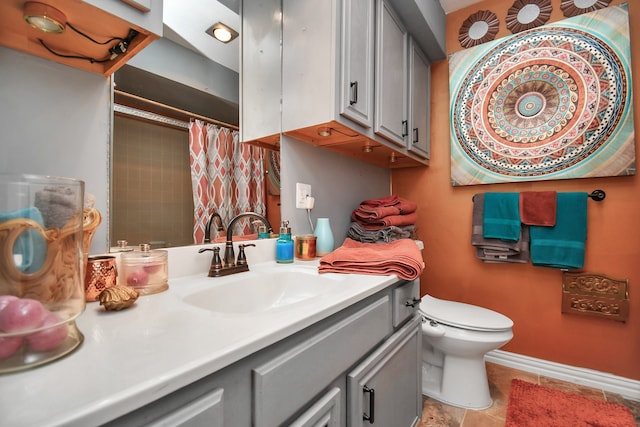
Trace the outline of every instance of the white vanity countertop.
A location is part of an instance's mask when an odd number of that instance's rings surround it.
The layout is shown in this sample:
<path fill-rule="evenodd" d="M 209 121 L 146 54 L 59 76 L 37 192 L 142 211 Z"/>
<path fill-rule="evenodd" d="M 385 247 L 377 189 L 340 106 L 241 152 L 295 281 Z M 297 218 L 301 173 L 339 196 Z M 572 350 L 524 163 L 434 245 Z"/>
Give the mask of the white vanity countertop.
<path fill-rule="evenodd" d="M 197 254 L 198 246 L 169 252 L 169 270 L 172 277 L 179 272 L 180 277 L 169 278 L 169 290 L 158 294 L 140 297 L 132 308 L 117 312 L 107 312 L 96 302 L 88 304 L 76 322 L 85 339 L 81 346 L 68 356 L 43 366 L 16 373 L 0 375 L 0 426 L 81 426 L 98 425 L 140 407 L 221 369 L 385 288 L 398 280 L 396 276 L 350 275 L 339 291 L 266 314 L 256 315 L 221 314 L 187 304 L 182 297 L 228 278 L 206 278 L 211 253 Z M 258 274 L 261 268 L 277 268 L 291 265 L 267 261 L 276 245 L 272 241 L 246 250 L 251 270 L 248 274 Z M 297 261 L 293 264 L 302 268 L 317 268 L 318 261 Z"/>

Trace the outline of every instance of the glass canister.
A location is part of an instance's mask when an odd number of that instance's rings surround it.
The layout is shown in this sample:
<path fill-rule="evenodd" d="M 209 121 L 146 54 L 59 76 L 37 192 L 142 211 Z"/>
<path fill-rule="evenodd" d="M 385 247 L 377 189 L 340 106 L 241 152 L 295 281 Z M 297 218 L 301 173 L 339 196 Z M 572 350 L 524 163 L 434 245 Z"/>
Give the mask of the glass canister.
<path fill-rule="evenodd" d="M 151 250 L 149 244 L 139 244 L 139 251 L 122 252 L 121 257 L 120 279 L 119 283 L 129 286 L 138 291 L 141 296 L 155 294 L 168 289 L 168 251 L 156 249 Z"/>
<path fill-rule="evenodd" d="M 7 373 L 41 365 L 57 359 L 75 350 L 83 340 L 83 336 L 76 326 L 75 320 L 85 309 L 84 272 L 88 248 L 84 249 L 83 229 L 87 213 L 84 208 L 84 182 L 76 179 L 46 176 L 0 174 L 0 373 Z M 97 222 L 87 234 L 90 238 L 101 219 L 97 214 Z"/>

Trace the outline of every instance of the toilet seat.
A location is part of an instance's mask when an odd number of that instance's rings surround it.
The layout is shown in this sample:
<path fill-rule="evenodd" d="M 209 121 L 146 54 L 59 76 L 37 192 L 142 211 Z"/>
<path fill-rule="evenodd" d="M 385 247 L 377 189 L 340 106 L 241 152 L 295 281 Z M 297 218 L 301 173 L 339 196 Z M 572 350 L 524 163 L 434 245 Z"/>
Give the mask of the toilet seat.
<path fill-rule="evenodd" d="M 463 329 L 479 331 L 503 331 L 511 329 L 513 325 L 513 321 L 505 316 L 492 310 L 468 304 L 457 302 L 438 299 L 425 294 L 420 305 L 420 310 L 425 317 L 436 322 L 441 324 Z"/>

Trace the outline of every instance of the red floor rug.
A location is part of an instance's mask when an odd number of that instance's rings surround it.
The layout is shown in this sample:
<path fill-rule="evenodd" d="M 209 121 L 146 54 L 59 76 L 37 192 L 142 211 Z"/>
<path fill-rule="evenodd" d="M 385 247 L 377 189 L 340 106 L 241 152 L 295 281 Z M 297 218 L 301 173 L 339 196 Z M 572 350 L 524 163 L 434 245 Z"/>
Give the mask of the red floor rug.
<path fill-rule="evenodd" d="M 505 427 L 618 427 L 637 427 L 634 418 L 629 409 L 619 404 L 591 399 L 580 395 L 572 394 L 520 380 L 514 378 L 510 392 Z"/>

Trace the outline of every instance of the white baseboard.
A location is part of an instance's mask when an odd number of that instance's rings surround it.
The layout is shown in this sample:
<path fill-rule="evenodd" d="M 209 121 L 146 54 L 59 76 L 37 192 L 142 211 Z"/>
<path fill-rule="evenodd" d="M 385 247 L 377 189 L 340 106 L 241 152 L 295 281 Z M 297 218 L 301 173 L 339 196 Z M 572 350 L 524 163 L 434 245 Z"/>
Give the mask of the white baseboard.
<path fill-rule="evenodd" d="M 601 389 L 605 391 L 619 394 L 628 399 L 636 401 L 640 401 L 640 381 L 626 378 L 593 370 L 566 365 L 500 350 L 495 350 L 488 353 L 485 357 L 486 361 L 524 371 L 594 388 Z"/>

